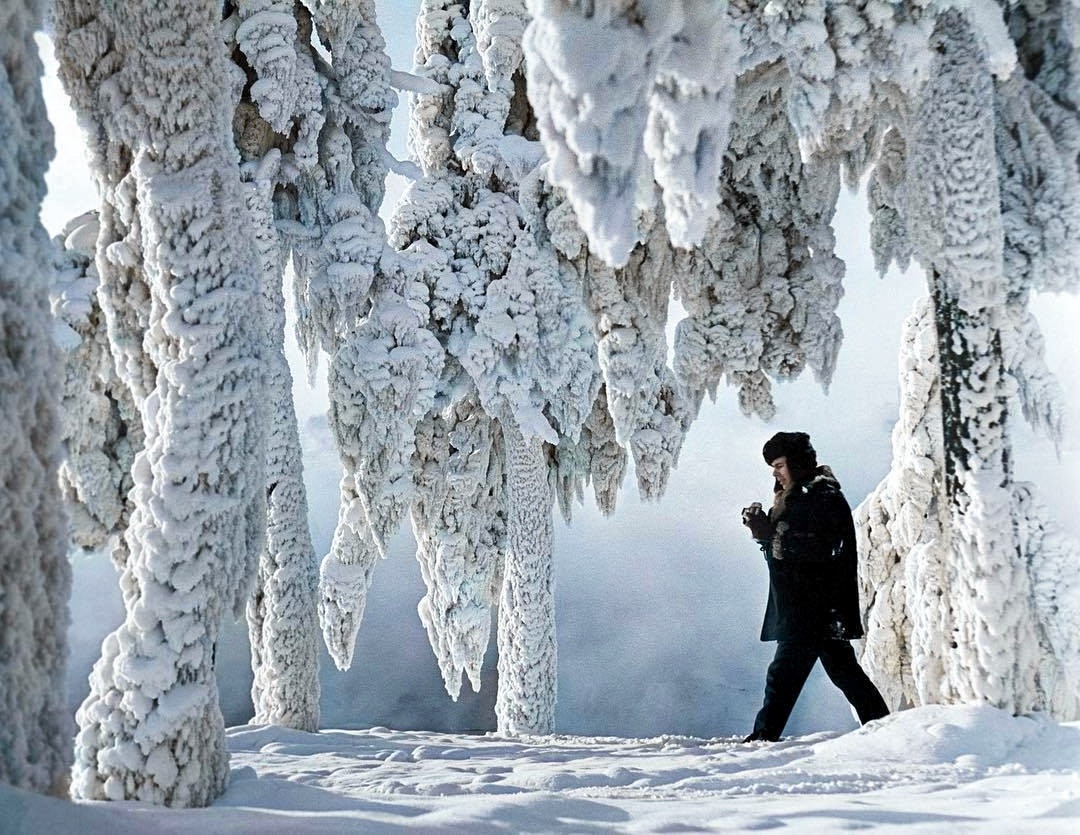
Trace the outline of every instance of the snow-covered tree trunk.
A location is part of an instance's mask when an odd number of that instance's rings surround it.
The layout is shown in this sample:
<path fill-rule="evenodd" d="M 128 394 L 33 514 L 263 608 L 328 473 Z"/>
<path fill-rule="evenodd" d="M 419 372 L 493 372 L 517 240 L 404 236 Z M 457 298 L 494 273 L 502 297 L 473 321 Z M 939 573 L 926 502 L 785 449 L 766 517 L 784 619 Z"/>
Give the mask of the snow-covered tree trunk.
<path fill-rule="evenodd" d="M 954 608 L 952 641 L 957 645 L 947 658 L 948 674 L 957 698 L 963 701 L 985 701 L 1016 713 L 1036 709 L 1036 648 L 1030 579 L 1016 538 L 1007 430 L 1011 379 L 1006 376 L 996 318 L 1003 310 L 967 306 L 951 282 L 957 275 L 933 274 L 936 328 L 940 363 L 944 446 L 944 493 L 949 514 L 950 556 L 947 565 L 947 583 Z"/>
<path fill-rule="evenodd" d="M 0 433 L 5 447 L 0 459 L 0 651 L 0 781 L 38 792 L 65 793 L 68 773 L 71 724 L 65 707 L 64 682 L 71 569 L 66 557 L 65 519 L 57 479 L 60 449 L 59 392 L 59 353 L 52 341 L 48 294 L 53 277 L 55 253 L 38 217 L 45 190 L 45 172 L 53 150 L 53 134 L 46 115 L 40 80 L 42 70 L 33 35 L 41 26 L 45 4 L 36 0 L 15 0 L 0 11 L 0 239 Z"/>
<path fill-rule="evenodd" d="M 80 709 L 72 793 L 84 799 L 135 799 L 180 806 L 207 805 L 223 791 L 229 775 L 214 671 L 215 646 L 223 616 L 242 613 L 265 531 L 264 458 L 260 419 L 262 330 L 256 263 L 232 133 L 234 75 L 221 38 L 221 5 L 208 0 L 146 4 L 133 0 L 98 6 L 73 0 L 57 5 L 58 52 L 83 121 L 97 128 L 99 183 L 122 183 L 113 191 L 103 187 L 104 202 L 130 228 L 137 222 L 144 244 L 139 259 L 126 243 L 99 238 L 99 262 L 115 257 L 148 291 L 149 317 L 141 340 L 149 361 L 135 366 L 158 369 L 140 409 L 146 441 L 133 466 L 134 511 L 125 537 L 130 553 L 125 574 L 126 621 L 106 639 L 91 678 L 91 692 Z M 133 368 L 123 370 L 135 390 Z"/>
<path fill-rule="evenodd" d="M 507 458 L 507 549 L 498 621 L 499 683 L 496 710 L 498 732 L 502 734 L 548 734 L 554 730 L 556 691 L 556 660 L 554 582 L 551 555 L 553 497 L 548 479 L 548 469 L 541 437 L 527 438 L 511 420 L 502 422 Z"/>
<path fill-rule="evenodd" d="M 247 611 L 253 675 L 252 698 L 254 713 L 251 723 L 281 725 L 309 731 L 318 730 L 320 687 L 319 683 L 317 602 L 318 566 L 310 535 L 299 433 L 292 395 L 292 376 L 284 350 L 285 309 L 282 285 L 283 271 L 282 254 L 273 225 L 270 178 L 261 176 L 252 184 L 247 198 L 261 266 L 262 323 L 267 337 L 263 349 L 265 376 L 262 419 L 266 427 L 266 543 Z"/>
<path fill-rule="evenodd" d="M 1038 624 L 1038 691 L 1040 708 L 1062 721 L 1080 720 L 1080 573 L 1076 569 L 1080 562 L 1080 543 L 1062 533 L 1045 506 L 1037 498 L 1034 484 L 1016 483 L 1013 492 L 1019 539 L 1023 558 L 1030 568 L 1035 613 Z"/>
<path fill-rule="evenodd" d="M 925 297 L 905 325 L 900 358 L 900 418 L 893 431 L 893 461 L 890 473 L 873 494 L 854 511 L 861 555 L 860 578 L 867 617 L 862 659 L 892 708 L 911 705 L 954 702 L 965 698 L 946 662 L 960 650 L 954 636 L 955 603 L 949 567 L 952 556 L 945 491 L 945 459 L 937 336 L 931 300 Z M 1020 562 L 1027 568 L 1032 586 L 1030 601 L 1014 600 L 1013 605 L 1033 605 L 1037 643 L 1017 650 L 1017 656 L 1037 652 L 1035 706 L 1065 720 L 1080 716 L 1080 652 L 1076 649 L 1080 627 L 1080 582 L 1074 579 L 1078 545 L 1061 534 L 1035 496 L 1032 484 L 1011 484 L 1013 526 L 1017 532 Z"/>

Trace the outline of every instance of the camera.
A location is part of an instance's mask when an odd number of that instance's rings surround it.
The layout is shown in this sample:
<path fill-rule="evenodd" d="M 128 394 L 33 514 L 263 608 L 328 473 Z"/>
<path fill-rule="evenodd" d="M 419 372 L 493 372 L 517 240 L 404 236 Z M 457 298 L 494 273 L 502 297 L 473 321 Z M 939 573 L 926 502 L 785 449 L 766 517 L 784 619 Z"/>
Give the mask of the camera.
<path fill-rule="evenodd" d="M 742 509 L 742 520 L 743 524 L 748 524 L 751 520 L 764 515 L 763 507 L 760 502 L 754 502 L 749 506 Z"/>

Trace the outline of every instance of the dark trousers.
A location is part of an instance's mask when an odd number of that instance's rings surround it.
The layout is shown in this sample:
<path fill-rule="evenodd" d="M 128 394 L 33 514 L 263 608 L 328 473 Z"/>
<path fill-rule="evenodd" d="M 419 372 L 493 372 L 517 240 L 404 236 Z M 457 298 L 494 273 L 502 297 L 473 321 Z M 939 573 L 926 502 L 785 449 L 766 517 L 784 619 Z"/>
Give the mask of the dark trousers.
<path fill-rule="evenodd" d="M 818 641 L 778 641 L 775 657 L 768 668 L 763 705 L 755 720 L 754 732 L 766 739 L 779 739 L 799 695 L 814 665 L 819 658 L 829 678 L 840 689 L 856 711 L 860 721 L 864 723 L 888 715 L 888 709 L 878 690 L 858 664 L 854 651 L 849 642 L 842 640 L 822 640 Z"/>

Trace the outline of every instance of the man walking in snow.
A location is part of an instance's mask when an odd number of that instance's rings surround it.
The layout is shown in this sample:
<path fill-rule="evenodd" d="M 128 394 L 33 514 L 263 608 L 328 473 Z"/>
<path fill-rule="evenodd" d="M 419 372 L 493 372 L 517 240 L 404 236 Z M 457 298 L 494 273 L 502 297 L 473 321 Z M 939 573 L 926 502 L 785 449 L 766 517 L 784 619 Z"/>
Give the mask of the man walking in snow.
<path fill-rule="evenodd" d="M 885 716 L 889 712 L 879 692 L 859 665 L 849 641 L 862 637 L 857 581 L 857 553 L 852 513 L 830 468 L 818 465 L 816 453 L 806 432 L 778 432 L 764 445 L 763 455 L 775 478 L 773 505 L 767 515 L 757 503 L 743 510 L 743 521 L 765 554 L 770 576 L 769 596 L 760 640 L 777 642 L 776 652 L 767 673 L 763 706 L 746 741 L 775 741 L 780 737 L 801 690 L 818 658 L 831 680 L 841 689 L 863 723 Z"/>

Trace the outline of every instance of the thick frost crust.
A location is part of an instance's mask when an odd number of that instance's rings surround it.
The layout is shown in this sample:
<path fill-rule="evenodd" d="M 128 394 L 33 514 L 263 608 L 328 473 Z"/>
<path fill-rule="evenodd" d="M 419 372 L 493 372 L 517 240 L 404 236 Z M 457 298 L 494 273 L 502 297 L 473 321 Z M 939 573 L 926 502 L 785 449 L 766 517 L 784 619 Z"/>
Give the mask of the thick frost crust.
<path fill-rule="evenodd" d="M 1026 308 L 1029 292 L 1040 287 L 1075 287 L 1075 266 L 1056 261 L 1056 250 L 1073 222 L 1079 198 L 1062 190 L 1077 178 L 1075 104 L 1061 94 L 1060 78 L 1070 65 L 1045 29 L 1022 4 L 1006 16 L 1020 56 L 1016 71 L 993 82 L 987 35 L 956 11 L 942 16 L 932 42 L 938 55 L 909 127 L 887 137 L 890 164 L 874 194 L 882 229 L 898 230 L 875 238 L 885 263 L 909 249 L 929 273 L 933 300 L 909 325 L 901 361 L 902 415 L 894 434 L 894 467 L 889 477 L 856 513 L 864 523 L 869 562 L 863 586 L 871 597 L 866 654 L 881 681 L 896 680 L 889 694 L 893 702 L 984 701 L 1017 712 L 1043 709 L 1063 718 L 1076 718 L 1080 697 L 1074 642 L 1077 606 L 1071 582 L 1052 590 L 1049 575 L 1078 554 L 1078 545 L 1062 538 L 1028 486 L 1012 481 L 1008 422 L 1018 412 L 1055 439 L 1061 431 L 1055 384 L 1042 359 L 1042 336 Z M 1055 220 L 1044 224 L 1035 217 L 1039 200 L 1057 207 Z M 1076 22 L 1075 6 L 1052 4 L 1063 25 Z"/>
<path fill-rule="evenodd" d="M 378 216 L 388 158 L 385 147 L 394 95 L 390 88 L 391 73 L 373 2 L 292 4 L 269 0 L 242 0 L 224 26 L 238 49 L 232 53 L 250 80 L 237 109 L 234 130 L 247 178 L 255 185 L 250 212 L 261 224 L 266 306 L 273 334 L 268 368 L 273 431 L 269 439 L 267 492 L 271 546 L 265 553 L 248 614 L 253 651 L 255 719 L 303 727 L 318 725 L 317 657 L 313 639 L 315 596 L 327 646 L 338 667 L 348 668 L 374 562 L 403 515 L 411 490 L 401 462 L 411 455 L 412 400 L 424 398 L 441 355 L 416 327 L 418 301 L 387 254 L 384 228 Z M 292 254 L 298 341 L 313 375 L 322 352 L 329 354 L 330 422 L 343 466 L 339 523 L 316 590 L 290 378 L 281 353 L 282 302 L 279 291 L 285 256 Z"/>
<path fill-rule="evenodd" d="M 417 606 L 450 696 L 457 700 L 464 671 L 475 691 L 480 690 L 480 673 L 491 630 L 491 607 L 499 600 L 506 543 L 506 518 L 504 493 L 505 465 L 498 424 L 481 410 L 473 397 L 448 407 L 440 414 L 429 414 L 417 428 L 415 471 L 417 494 L 412 510 L 413 527 L 418 541 L 417 557 L 428 592 Z"/>
<path fill-rule="evenodd" d="M 499 685 L 496 704 L 496 713 L 500 734 L 545 734 L 554 732 L 556 689 L 556 654 L 553 573 L 551 554 L 552 522 L 552 496 L 541 438 L 525 436 L 511 423 L 505 428 L 507 469 L 507 551 L 499 607 L 498 637 L 499 643 Z"/>
<path fill-rule="evenodd" d="M 565 190 L 595 251 L 610 265 L 624 266 L 637 242 L 637 212 L 653 203 L 652 182 L 659 184 L 672 243 L 688 248 L 703 241 L 718 202 L 717 182 L 727 144 L 738 46 L 726 14 L 726 3 L 713 0 L 602 0 L 585 3 L 568 0 L 533 0 L 528 4 L 533 17 L 524 39 L 529 94 L 551 166 L 551 181 Z"/>
<path fill-rule="evenodd" d="M 43 2 L 14 0 L 0 10 L 0 217 L 0 430 L 5 442 L 0 461 L 0 622 L 0 781 L 39 792 L 65 793 L 70 753 L 70 721 L 64 705 L 64 674 L 67 652 L 66 636 L 71 572 L 65 553 L 65 519 L 56 480 L 62 427 L 57 409 L 60 389 L 59 354 L 53 343 L 47 295 L 55 276 L 55 252 L 38 217 L 45 190 L 44 174 L 53 151 L 53 134 L 46 116 L 40 81 L 42 70 L 33 35 L 42 26 Z"/>
<path fill-rule="evenodd" d="M 246 610 L 252 658 L 252 723 L 282 725 L 308 731 L 318 730 L 320 685 L 318 673 L 317 566 L 309 529 L 298 426 L 292 398 L 292 376 L 284 350 L 285 311 L 282 284 L 283 252 L 273 225 L 271 166 L 259 167 L 246 195 L 261 272 L 261 311 L 265 337 L 263 348 L 264 380 L 261 418 L 266 428 L 266 542 Z"/>
<path fill-rule="evenodd" d="M 61 411 L 62 431 L 66 454 L 59 471 L 60 484 L 71 518 L 70 534 L 75 545 L 94 550 L 112 542 L 114 562 L 120 571 L 126 566 L 127 551 L 121 537 L 129 522 L 132 508 L 128 495 L 132 486 L 131 471 L 135 453 L 143 447 L 142 426 L 128 388 L 122 384 L 116 372 L 97 291 L 100 284 L 95 261 L 96 245 L 99 232 L 97 212 L 89 212 L 70 221 L 56 241 L 63 253 L 52 300 L 56 339 L 63 353 L 65 374 Z"/>
<path fill-rule="evenodd" d="M 724 202 L 705 242 L 696 250 L 675 253 L 675 288 L 689 315 L 676 330 L 674 368 L 679 378 L 699 400 L 707 393 L 714 395 L 720 379 L 737 386 L 742 411 L 768 419 L 774 414 L 770 377 L 793 377 L 808 365 L 825 386 L 831 378 L 843 334 L 835 309 L 842 295 L 843 263 L 833 253 L 835 238 L 831 223 L 840 184 L 839 161 L 826 157 L 803 162 L 796 135 L 786 115 L 794 81 L 782 64 L 772 64 L 742 74 L 736 89 L 736 119 L 722 185 Z"/>
<path fill-rule="evenodd" d="M 256 263 L 231 131 L 233 103 L 227 87 L 205 88 L 205 78 L 232 79 L 220 38 L 220 5 L 115 3 L 106 8 L 73 0 L 57 7 L 57 47 L 75 106 L 96 137 L 94 161 L 105 200 L 98 263 L 104 287 L 118 288 L 123 277 L 147 292 L 137 314 L 146 319 L 128 321 L 147 360 L 119 351 L 117 370 L 139 404 L 146 441 L 132 470 L 134 510 L 125 537 L 130 554 L 123 579 L 127 619 L 106 641 L 91 678 L 91 692 L 79 711 L 73 793 L 86 799 L 139 799 L 174 805 L 206 805 L 222 792 L 229 773 L 213 667 L 214 647 L 224 613 L 242 611 L 265 529 L 263 438 L 253 406 L 262 398 Z M 138 227 L 144 246 L 138 258 L 118 232 Z M 103 309 L 120 297 L 105 290 L 101 294 Z"/>

